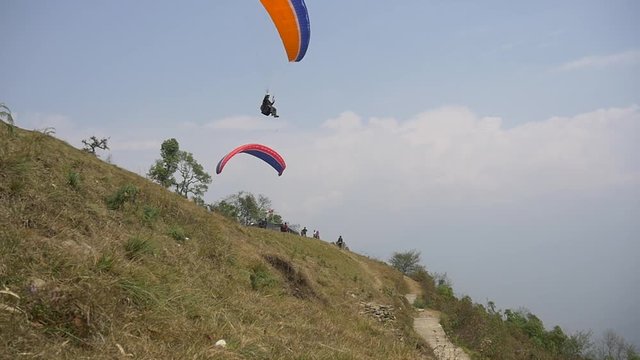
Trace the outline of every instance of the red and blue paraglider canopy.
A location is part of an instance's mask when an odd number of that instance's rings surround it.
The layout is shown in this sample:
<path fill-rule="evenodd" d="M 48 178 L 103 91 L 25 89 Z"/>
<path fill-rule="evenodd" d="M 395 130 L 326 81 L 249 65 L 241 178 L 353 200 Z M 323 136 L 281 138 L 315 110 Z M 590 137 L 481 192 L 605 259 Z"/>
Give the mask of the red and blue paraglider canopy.
<path fill-rule="evenodd" d="M 286 167 L 286 164 L 283 158 L 274 150 L 264 145 L 258 144 L 246 144 L 236 148 L 223 157 L 216 166 L 216 173 L 220 174 L 228 161 L 238 153 L 246 153 L 261 159 L 273 167 L 277 171 L 279 176 L 283 173 Z"/>

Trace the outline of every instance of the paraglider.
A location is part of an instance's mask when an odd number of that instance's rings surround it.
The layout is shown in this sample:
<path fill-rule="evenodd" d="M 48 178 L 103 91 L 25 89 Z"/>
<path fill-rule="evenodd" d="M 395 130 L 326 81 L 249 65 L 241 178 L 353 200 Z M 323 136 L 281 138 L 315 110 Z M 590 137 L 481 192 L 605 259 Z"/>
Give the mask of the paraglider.
<path fill-rule="evenodd" d="M 304 57 L 308 48 L 310 37 L 310 23 L 307 8 L 304 0 L 260 0 L 262 4 L 268 13 L 279 34 L 290 62 L 300 62 Z M 269 116 L 279 117 L 273 104 L 275 99 L 269 99 L 269 94 L 267 93 L 260 108 L 262 115 Z"/>
<path fill-rule="evenodd" d="M 287 166 L 283 158 L 274 150 L 264 145 L 258 144 L 246 144 L 236 148 L 222 158 L 217 165 L 216 170 L 216 174 L 220 174 L 228 161 L 238 153 L 246 153 L 261 159 L 273 167 L 278 172 L 278 176 L 281 176 Z"/>
<path fill-rule="evenodd" d="M 268 92 L 263 99 L 260 109 L 262 114 L 266 116 L 272 115 L 274 118 L 278 118 L 277 112 L 276 108 L 272 105 L 275 103 L 275 96 L 270 96 Z"/>
<path fill-rule="evenodd" d="M 307 9 L 304 0 L 261 0 L 262 5 L 265 7 L 278 31 L 290 62 L 298 62 L 302 60 L 306 53 L 309 44 L 310 34 L 310 24 Z"/>

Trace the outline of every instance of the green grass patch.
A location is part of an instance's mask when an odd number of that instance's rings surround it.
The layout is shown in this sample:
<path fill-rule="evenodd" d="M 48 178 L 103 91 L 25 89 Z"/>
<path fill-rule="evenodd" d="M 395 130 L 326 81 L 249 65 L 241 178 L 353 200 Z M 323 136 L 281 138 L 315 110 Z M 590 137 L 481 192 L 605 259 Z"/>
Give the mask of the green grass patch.
<path fill-rule="evenodd" d="M 173 226 L 168 230 L 168 235 L 175 240 L 179 242 L 183 242 L 187 240 L 187 236 L 183 228 L 179 226 Z"/>
<path fill-rule="evenodd" d="M 154 248 L 152 244 L 149 240 L 137 237 L 132 237 L 126 242 L 124 246 L 127 258 L 132 260 L 136 260 L 141 258 L 146 255 L 150 255 L 154 253 Z"/>
<path fill-rule="evenodd" d="M 122 279 L 118 285 L 125 292 L 127 296 L 126 300 L 141 308 L 146 308 L 157 305 L 160 301 L 160 297 L 157 293 L 157 289 L 146 281 L 142 281 L 141 279 L 132 278 L 128 279 Z"/>
<path fill-rule="evenodd" d="M 268 268 L 264 263 L 260 263 L 252 267 L 252 271 L 250 275 L 250 280 L 251 286 L 253 290 L 260 290 L 265 288 L 269 288 L 273 286 L 278 282 L 276 278 L 270 273 Z"/>
<path fill-rule="evenodd" d="M 106 199 L 108 209 L 113 210 L 117 210 L 121 208 L 125 203 L 135 203 L 136 198 L 139 192 L 139 190 L 135 185 L 131 184 L 127 184 L 120 188 L 114 193 Z"/>
<path fill-rule="evenodd" d="M 96 271 L 100 273 L 104 273 L 109 272 L 113 269 L 115 262 L 115 258 L 113 255 L 109 254 L 102 254 L 97 260 L 95 266 Z"/>
<path fill-rule="evenodd" d="M 77 190 L 79 189 L 80 185 L 80 174 L 74 171 L 69 171 L 67 174 L 67 185 L 69 185 L 72 189 Z"/>
<path fill-rule="evenodd" d="M 32 165 L 28 157 L 24 156 L 18 156 L 0 160 L 0 172 L 4 172 L 8 180 L 8 189 L 10 194 L 15 196 L 21 193 L 26 187 L 28 183 L 28 175 L 32 169 Z"/>
<path fill-rule="evenodd" d="M 159 209 L 149 205 L 144 205 L 143 208 L 143 212 L 142 219 L 145 224 L 145 225 L 150 226 L 153 224 L 158 217 L 160 213 Z"/>

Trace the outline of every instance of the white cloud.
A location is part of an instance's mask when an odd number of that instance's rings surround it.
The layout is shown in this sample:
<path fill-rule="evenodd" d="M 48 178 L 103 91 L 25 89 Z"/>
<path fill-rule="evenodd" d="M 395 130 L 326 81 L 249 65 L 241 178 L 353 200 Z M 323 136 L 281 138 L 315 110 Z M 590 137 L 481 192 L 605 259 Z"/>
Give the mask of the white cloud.
<path fill-rule="evenodd" d="M 346 206 L 350 203 L 366 203 L 388 209 L 409 207 L 422 202 L 464 202 L 476 199 L 495 201 L 516 201 L 523 198 L 562 191 L 597 191 L 631 183 L 640 184 L 640 163 L 634 154 L 640 153 L 640 112 L 637 106 L 621 109 L 604 109 L 572 117 L 556 117 L 507 129 L 503 127 L 501 119 L 494 117 L 480 117 L 463 107 L 447 107 L 425 112 L 405 121 L 372 118 L 365 122 L 354 113 L 345 113 L 325 123 L 323 132 L 302 134 L 279 145 L 289 165 L 282 179 L 286 184 L 280 194 L 277 185 L 273 189 L 273 197 L 295 201 L 292 211 L 319 211 L 323 208 Z"/>
<path fill-rule="evenodd" d="M 282 177 L 274 176 L 272 169 L 249 156 L 239 156 L 221 177 L 216 178 L 207 200 L 212 201 L 236 191 L 243 190 L 266 194 L 290 213 L 310 218 L 339 209 L 347 213 L 355 211 L 354 206 L 365 212 L 397 211 L 424 203 L 437 204 L 451 204 L 475 201 L 511 202 L 556 192 L 596 192 L 631 184 L 640 184 L 640 162 L 636 154 L 640 152 L 640 108 L 636 106 L 599 110 L 570 117 L 557 117 L 506 128 L 499 117 L 482 117 L 463 106 L 449 106 L 423 112 L 409 119 L 375 118 L 364 119 L 352 112 L 345 112 L 327 121 L 319 128 L 303 130 L 290 129 L 285 132 L 258 132 L 249 134 L 243 129 L 255 129 L 264 124 L 263 120 L 247 117 L 229 118 L 207 125 L 212 127 L 241 130 L 222 135 L 188 128 L 165 134 L 142 133 L 146 138 L 140 138 L 135 133 L 124 136 L 111 136 L 110 144 L 120 165 L 134 170 L 145 168 L 157 157 L 160 144 L 163 138 L 175 137 L 211 171 L 218 159 L 232 148 L 242 143 L 259 142 L 272 146 L 284 156 L 288 166 Z M 77 141 L 89 135 L 106 133 L 92 129 L 77 129 L 66 116 L 33 116 L 31 123 L 40 127 L 53 126 L 58 128 L 56 136 Z"/>
<path fill-rule="evenodd" d="M 560 66 L 559 69 L 564 71 L 579 70 L 591 68 L 603 68 L 621 65 L 637 64 L 640 63 L 640 50 L 633 50 L 629 51 L 606 55 L 600 55 L 588 56 L 572 61 L 566 63 Z"/>
<path fill-rule="evenodd" d="M 361 128 L 362 126 L 361 118 L 356 114 L 349 111 L 341 113 L 337 118 L 330 119 L 324 122 L 323 127 L 329 129 L 340 131 L 345 131 L 357 129 Z"/>
<path fill-rule="evenodd" d="M 213 121 L 205 125 L 206 128 L 217 129 L 251 131 L 260 130 L 272 130 L 281 129 L 286 126 L 286 122 L 272 118 L 261 118 L 249 116 L 237 116 Z"/>

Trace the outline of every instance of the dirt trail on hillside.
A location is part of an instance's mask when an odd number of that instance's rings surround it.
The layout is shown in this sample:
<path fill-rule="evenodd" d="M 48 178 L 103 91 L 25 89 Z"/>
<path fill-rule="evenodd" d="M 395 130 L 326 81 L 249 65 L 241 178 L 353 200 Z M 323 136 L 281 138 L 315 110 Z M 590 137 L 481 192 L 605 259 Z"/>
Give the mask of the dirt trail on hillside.
<path fill-rule="evenodd" d="M 433 350 L 438 360 L 470 360 L 470 357 L 460 348 L 451 343 L 440 324 L 440 312 L 433 310 L 425 309 L 424 311 L 420 311 L 418 316 L 414 318 L 414 322 L 413 326 L 415 331 L 424 339 Z M 421 292 L 419 284 L 413 280 L 405 276 L 405 281 L 410 289 L 410 293 L 406 294 L 405 297 L 411 305 Z"/>
<path fill-rule="evenodd" d="M 354 255 L 349 252 L 346 252 L 347 256 L 351 258 L 353 260 L 357 262 L 364 271 L 366 273 L 371 276 L 374 281 L 375 285 L 377 289 L 382 290 L 384 285 L 382 281 L 366 262 L 361 260 L 358 256 Z"/>
<path fill-rule="evenodd" d="M 440 312 L 433 310 L 426 309 L 419 312 L 418 316 L 414 318 L 413 328 L 427 343 L 432 348 L 435 355 L 438 360 L 471 360 L 469 356 L 460 348 L 451 343 L 440 324 Z M 416 299 L 418 295 L 423 293 L 419 283 L 404 275 L 404 280 L 409 289 L 409 293 L 405 294 L 405 297 L 411 305 Z M 381 280 L 366 262 L 348 253 L 349 257 L 360 264 L 364 271 L 372 277 L 377 287 L 382 289 L 383 283 Z"/>

